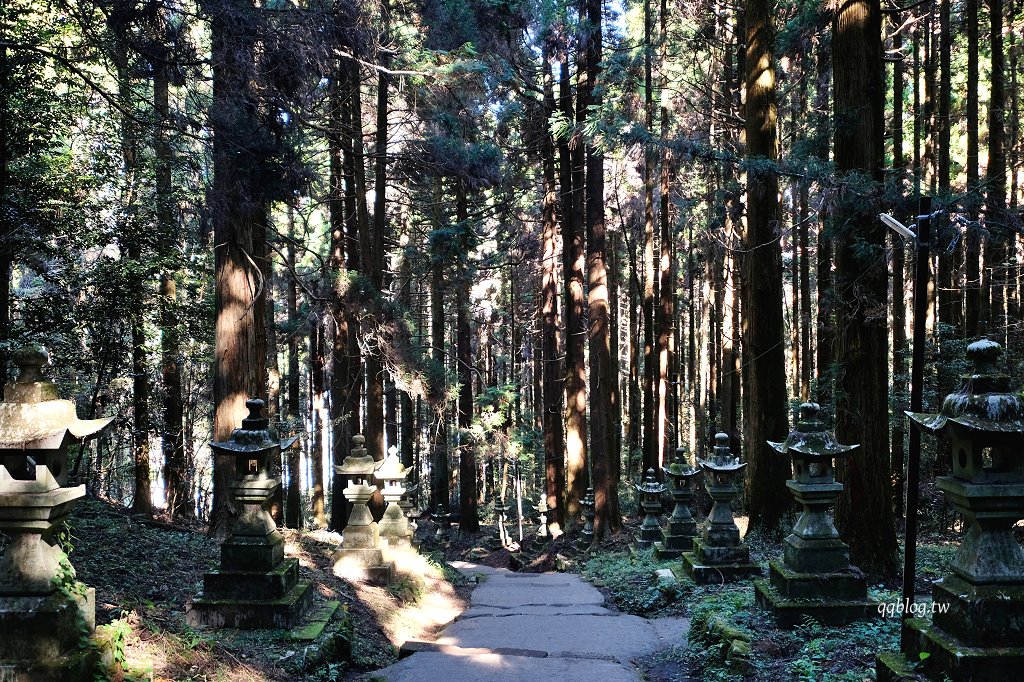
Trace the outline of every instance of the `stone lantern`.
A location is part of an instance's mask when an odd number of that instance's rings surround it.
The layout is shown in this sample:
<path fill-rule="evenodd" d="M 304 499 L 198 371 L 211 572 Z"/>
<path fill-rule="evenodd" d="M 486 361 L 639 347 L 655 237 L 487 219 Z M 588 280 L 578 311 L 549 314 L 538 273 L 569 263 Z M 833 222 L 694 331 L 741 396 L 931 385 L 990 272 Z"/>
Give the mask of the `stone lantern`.
<path fill-rule="evenodd" d="M 661 511 L 661 496 L 666 490 L 665 486 L 657 481 L 655 477 L 655 469 L 648 469 L 643 483 L 635 486 L 640 496 L 640 504 L 645 513 L 644 519 L 641 525 L 639 536 L 635 545 L 638 550 L 650 549 L 654 543 L 661 535 L 661 531 L 658 516 Z"/>
<path fill-rule="evenodd" d="M 204 575 L 203 591 L 186 609 L 186 620 L 191 625 L 250 629 L 261 628 L 288 628 L 300 621 L 312 602 L 311 581 L 299 580 L 297 559 L 284 557 L 284 539 L 269 511 L 272 499 L 281 482 L 269 475 L 269 462 L 279 459 L 281 451 L 295 445 L 297 438 L 279 441 L 271 436 L 268 419 L 262 415 L 264 400 L 250 399 L 245 402 L 249 414 L 233 432 L 229 441 L 210 444 L 215 457 L 229 457 L 234 463 L 234 477 L 230 485 L 232 496 L 240 508 L 238 517 L 233 520 L 228 537 L 221 545 L 221 567 Z"/>
<path fill-rule="evenodd" d="M 967 528 L 952 564 L 952 572 L 933 585 L 932 621 L 916 617 L 905 621 L 904 639 L 911 664 L 895 653 L 878 656 L 878 680 L 899 680 L 908 668 L 917 669 L 933 680 L 1018 680 L 1024 663 L 1024 555 L 1011 530 L 1024 515 L 1024 400 L 1019 389 L 998 369 L 1002 346 L 985 338 L 968 346 L 967 356 L 974 366 L 960 390 L 945 397 L 940 414 L 907 413 L 915 427 L 951 443 L 952 475 L 937 478 L 937 485 L 963 516 Z"/>
<path fill-rule="evenodd" d="M 399 458 L 397 448 L 393 447 L 373 476 L 383 484 L 382 494 L 387 504 L 384 514 L 378 525 L 380 538 L 385 540 L 389 549 L 412 549 L 412 531 L 400 505 L 400 501 L 407 491 L 402 484 L 411 472 L 411 468 L 404 467 Z"/>
<path fill-rule="evenodd" d="M 334 573 L 347 579 L 367 581 L 373 584 L 384 585 L 390 582 L 393 575 L 393 563 L 385 562 L 379 541 L 379 528 L 368 507 L 368 502 L 378 488 L 371 482 L 378 464 L 367 453 L 364 436 L 356 434 L 352 439 L 353 447 L 341 465 L 336 467 L 336 473 L 348 476 L 349 482 L 343 493 L 352 504 L 352 509 L 345 528 L 341 546 L 334 555 Z"/>
<path fill-rule="evenodd" d="M 747 465 L 731 454 L 728 434 L 718 433 L 715 437 L 713 455 L 709 460 L 697 460 L 705 474 L 705 486 L 714 503 L 700 538 L 693 538 L 693 551 L 682 553 L 683 569 L 699 584 L 728 582 L 761 572 L 760 568 L 750 562 L 748 547 L 740 541 L 739 530 L 734 521 L 731 503 L 739 491 L 735 480 Z"/>
<path fill-rule="evenodd" d="M 85 492 L 85 486 L 62 488 L 67 480 L 67 446 L 101 431 L 112 419 L 78 420 L 73 401 L 59 399 L 54 385 L 41 376 L 41 367 L 48 362 L 48 353 L 38 346 L 19 349 L 12 357 L 20 369 L 19 378 L 4 387 L 4 401 L 0 403 L 0 531 L 8 536 L 9 544 L 0 559 L 0 667 L 12 680 L 61 679 L 91 679 L 94 658 L 81 646 L 82 630 L 91 633 L 95 625 L 95 591 L 78 583 L 59 584 L 60 566 L 68 559 L 53 539 Z"/>
<path fill-rule="evenodd" d="M 547 526 L 548 520 L 548 514 L 549 510 L 547 505 L 546 494 L 542 491 L 536 509 L 538 513 L 538 526 L 536 536 L 540 541 L 548 540 L 549 535 Z"/>
<path fill-rule="evenodd" d="M 791 627 L 801 623 L 806 615 L 828 625 L 842 625 L 857 619 L 877 616 L 877 604 L 867 598 L 867 586 L 864 574 L 849 565 L 849 548 L 841 540 L 828 512 L 844 486 L 835 480 L 833 460 L 853 454 L 860 446 L 840 444 L 819 419 L 820 406 L 811 402 L 801 404 L 797 428 L 781 443 L 768 442 L 777 452 L 792 458 L 794 478 L 786 482 L 803 511 L 785 542 L 783 561 L 769 561 L 769 581 L 755 581 L 757 603 L 764 609 L 772 611 L 781 627 Z"/>
<path fill-rule="evenodd" d="M 692 549 L 692 541 L 697 535 L 697 525 L 689 507 L 695 495 L 694 487 L 696 478 L 702 471 L 689 464 L 688 448 L 681 446 L 676 449 L 676 453 L 672 463 L 663 469 L 664 474 L 672 483 L 670 490 L 674 503 L 674 509 L 663 532 L 661 542 L 655 542 L 655 554 L 658 559 L 678 558 L 685 551 Z"/>
<path fill-rule="evenodd" d="M 579 543 L 584 548 L 590 547 L 593 541 L 594 535 L 594 521 L 596 513 L 595 510 L 596 505 L 593 487 L 587 489 L 585 497 L 579 502 L 583 510 L 582 512 L 585 520 L 585 524 L 581 532 Z"/>

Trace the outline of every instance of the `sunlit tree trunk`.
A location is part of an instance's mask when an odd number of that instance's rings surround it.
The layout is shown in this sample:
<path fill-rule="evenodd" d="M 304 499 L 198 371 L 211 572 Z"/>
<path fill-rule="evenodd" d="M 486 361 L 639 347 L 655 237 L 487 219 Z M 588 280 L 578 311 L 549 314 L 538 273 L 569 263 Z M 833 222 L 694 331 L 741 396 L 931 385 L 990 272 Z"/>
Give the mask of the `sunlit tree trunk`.
<path fill-rule="evenodd" d="M 289 423 L 289 431 L 293 433 L 301 429 L 299 351 L 298 318 L 298 298 L 297 287 L 294 277 L 296 263 L 295 244 L 296 239 L 294 209 L 289 205 L 288 210 L 287 246 L 286 251 L 287 281 L 286 308 L 288 324 L 288 344 L 287 405 L 286 419 Z M 285 524 L 292 528 L 301 528 L 303 524 L 303 516 L 301 510 L 301 448 L 297 445 L 288 449 L 286 455 L 286 466 L 288 478 L 285 511 Z"/>
<path fill-rule="evenodd" d="M 562 208 L 562 236 L 565 286 L 566 362 L 565 374 L 566 470 L 565 508 L 567 525 L 578 521 L 580 511 L 579 500 L 583 498 L 587 485 L 587 469 L 586 373 L 583 354 L 586 331 L 583 318 L 584 296 L 583 284 L 585 255 L 583 228 L 577 208 L 577 195 L 583 195 L 582 172 L 576 170 L 578 153 L 573 151 L 567 141 L 563 140 L 560 149 Z M 569 120 L 573 120 L 572 96 L 569 85 L 568 56 L 563 60 L 560 82 L 560 96 L 563 115 Z M 585 112 L 575 112 L 585 118 Z M 582 149 L 582 145 L 577 144 L 576 149 Z"/>
<path fill-rule="evenodd" d="M 588 140 L 586 151 L 586 209 L 589 338 L 591 430 L 590 451 L 595 499 L 594 540 L 598 540 L 620 527 L 616 482 L 611 465 L 612 449 L 616 440 L 611 431 L 619 424 L 612 422 L 612 406 L 617 395 L 617 378 L 613 373 L 609 323 L 610 319 L 607 276 L 604 192 L 604 155 L 592 140 Z M 602 102 L 601 86 L 602 32 L 602 0 L 586 0 L 585 7 L 590 30 L 585 40 L 587 75 L 585 88 L 581 86 L 579 94 L 580 105 L 589 117 L 598 116 Z"/>
<path fill-rule="evenodd" d="M 213 95 L 211 110 L 214 178 L 210 206 L 214 229 L 215 259 L 215 280 L 214 441 L 226 441 L 248 413 L 244 403 L 250 397 L 265 397 L 265 288 L 259 262 L 265 258 L 267 207 L 259 198 L 266 195 L 257 184 L 258 151 L 252 147 L 257 138 L 256 94 L 251 91 L 250 77 L 254 64 L 254 37 L 250 31 L 250 20 L 257 10 L 249 0 L 220 0 L 207 6 L 211 16 Z M 236 512 L 228 488 L 234 474 L 231 459 L 225 456 L 215 461 L 211 534 L 222 534 Z"/>
<path fill-rule="evenodd" d="M 543 233 L 542 238 L 543 257 L 542 268 L 542 319 L 543 411 L 545 486 L 546 503 L 549 509 L 549 528 L 553 535 L 559 534 L 565 527 L 565 507 L 563 497 L 565 471 L 564 464 L 564 436 L 561 406 L 563 374 L 560 370 L 558 317 L 557 230 L 557 206 L 558 202 L 555 172 L 555 155 L 554 142 L 549 133 L 545 133 L 542 150 L 544 193 L 542 204 Z M 555 104 L 550 56 L 546 49 L 544 63 L 544 102 L 547 121 L 555 115 Z"/>
<path fill-rule="evenodd" d="M 745 369 L 744 400 L 744 454 L 748 463 L 747 498 L 751 530 L 775 537 L 781 534 L 781 518 L 789 505 L 784 484 L 790 473 L 789 463 L 772 451 L 767 441 L 782 441 L 788 432 L 784 332 L 782 302 L 783 298 L 781 245 L 778 236 L 780 216 L 777 175 L 773 165 L 778 157 L 778 132 L 773 44 L 775 35 L 771 3 L 764 0 L 747 0 L 745 7 L 746 52 L 745 56 L 746 100 L 744 112 L 748 163 L 747 180 L 747 216 L 743 239 L 743 274 L 742 331 Z"/>

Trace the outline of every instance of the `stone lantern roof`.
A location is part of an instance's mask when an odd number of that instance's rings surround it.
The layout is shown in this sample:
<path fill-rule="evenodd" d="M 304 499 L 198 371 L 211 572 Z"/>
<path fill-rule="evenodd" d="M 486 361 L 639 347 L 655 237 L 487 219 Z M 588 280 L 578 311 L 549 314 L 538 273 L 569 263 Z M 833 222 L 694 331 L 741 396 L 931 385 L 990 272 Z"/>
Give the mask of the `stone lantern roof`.
<path fill-rule="evenodd" d="M 820 407 L 817 403 L 805 402 L 799 407 L 799 419 L 795 428 L 782 443 L 769 441 L 770 446 L 780 453 L 812 459 L 829 459 L 849 454 L 860 447 L 859 445 L 847 445 L 839 443 L 833 432 L 826 430 L 824 424 L 819 418 Z"/>
<path fill-rule="evenodd" d="M 365 437 L 360 434 L 356 434 L 352 439 L 353 447 L 348 456 L 344 459 L 342 464 L 335 467 L 335 472 L 341 475 L 369 477 L 376 470 L 378 463 L 374 461 L 371 455 L 367 454 L 367 450 L 365 447 Z"/>
<path fill-rule="evenodd" d="M 4 401 L 0 403 L 0 449 L 11 450 L 57 449 L 69 434 L 74 439 L 83 439 L 98 432 L 112 422 L 113 418 L 82 420 L 77 417 L 74 401 L 60 399 L 53 383 L 45 380 L 41 372 L 42 367 L 49 362 L 49 355 L 42 346 L 34 345 L 21 348 L 14 352 L 13 359 L 20 369 L 18 380 L 7 384 L 4 389 Z"/>
<path fill-rule="evenodd" d="M 739 457 L 734 456 L 731 451 L 729 443 L 730 441 L 728 434 L 718 432 L 715 436 L 715 445 L 713 449 L 713 456 L 709 459 L 697 459 L 700 466 L 706 470 L 729 473 L 737 472 L 743 469 L 747 466 L 747 462 L 740 462 Z"/>
<path fill-rule="evenodd" d="M 967 358 L 974 363 L 973 372 L 964 376 L 965 382 L 961 389 L 946 396 L 939 414 L 905 412 L 920 427 L 933 434 L 940 434 L 951 429 L 957 431 L 964 430 L 977 436 L 988 436 L 998 440 L 1007 439 L 1017 441 L 1024 439 L 1024 399 L 1019 392 L 1014 392 L 1010 377 L 1000 371 L 997 365 L 1003 349 L 997 342 L 984 338 L 969 345 L 967 351 Z"/>

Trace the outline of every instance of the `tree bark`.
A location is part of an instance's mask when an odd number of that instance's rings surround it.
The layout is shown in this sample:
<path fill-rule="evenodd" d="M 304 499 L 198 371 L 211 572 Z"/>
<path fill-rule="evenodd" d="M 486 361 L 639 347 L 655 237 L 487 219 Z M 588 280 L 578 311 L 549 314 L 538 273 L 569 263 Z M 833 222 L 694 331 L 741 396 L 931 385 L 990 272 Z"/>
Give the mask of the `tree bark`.
<path fill-rule="evenodd" d="M 244 403 L 251 397 L 265 397 L 265 284 L 259 263 L 265 258 L 267 208 L 258 170 L 265 163 L 256 144 L 259 139 L 255 95 L 249 78 L 254 66 L 255 42 L 249 19 L 257 11 L 250 0 L 219 0 L 211 8 L 213 87 L 212 113 L 214 176 L 211 204 L 215 250 L 215 284 L 214 441 L 226 441 L 248 413 Z M 226 531 L 229 520 L 236 514 L 228 487 L 234 475 L 231 459 L 225 456 L 215 461 L 213 501 L 210 534 L 219 535 Z"/>
<path fill-rule="evenodd" d="M 557 230 L 557 209 L 558 201 L 555 171 L 555 154 L 554 141 L 549 133 L 545 131 L 542 149 L 543 180 L 542 221 L 543 225 L 542 244 L 543 251 L 542 274 L 542 318 L 543 412 L 545 487 L 549 532 L 555 537 L 565 529 L 566 517 L 564 499 L 565 453 L 563 422 L 561 406 L 563 374 L 560 370 L 558 317 Z M 550 58 L 545 51 L 544 98 L 546 118 L 549 122 L 555 114 L 555 103 Z"/>
<path fill-rule="evenodd" d="M 566 362 L 565 372 L 566 472 L 565 507 L 567 524 L 577 523 L 580 512 L 579 502 L 585 495 L 587 484 L 587 471 L 586 370 L 584 362 L 584 345 L 586 334 L 583 317 L 584 295 L 583 284 L 585 255 L 583 227 L 580 223 L 576 196 L 584 194 L 580 174 L 576 170 L 577 156 L 570 147 L 568 140 L 563 140 L 560 146 L 562 209 L 562 236 L 565 286 Z M 563 60 L 560 81 L 560 95 L 563 115 L 569 120 L 573 120 L 572 94 L 569 85 L 568 56 Z M 575 112 L 585 118 L 585 112 Z"/>
<path fill-rule="evenodd" d="M 772 451 L 767 441 L 782 441 L 788 432 L 783 311 L 782 260 L 779 227 L 778 178 L 774 165 L 778 157 L 778 133 L 775 70 L 773 48 L 775 34 L 771 3 L 764 0 L 747 0 L 745 8 L 746 55 L 746 100 L 744 112 L 748 162 L 747 195 L 747 215 L 743 244 L 742 332 L 745 370 L 744 378 L 745 456 L 748 463 L 747 496 L 750 530 L 773 538 L 781 535 L 781 518 L 790 505 L 784 484 L 790 473 L 789 463 Z"/>
<path fill-rule="evenodd" d="M 888 401 L 887 267 L 884 254 L 885 228 L 877 218 L 876 202 L 880 198 L 883 160 L 884 98 L 882 78 L 881 12 L 878 0 L 854 0 L 839 6 L 833 20 L 833 50 L 838 58 L 833 61 L 835 126 L 834 143 L 836 166 L 844 178 L 843 199 L 837 209 L 836 279 L 838 284 L 836 361 L 839 366 L 836 434 L 841 442 L 861 444 L 862 456 L 841 460 L 838 470 L 845 487 L 835 515 L 850 549 L 852 562 L 870 573 L 891 576 L 897 571 L 897 544 L 893 521 L 888 465 L 889 452 Z"/>

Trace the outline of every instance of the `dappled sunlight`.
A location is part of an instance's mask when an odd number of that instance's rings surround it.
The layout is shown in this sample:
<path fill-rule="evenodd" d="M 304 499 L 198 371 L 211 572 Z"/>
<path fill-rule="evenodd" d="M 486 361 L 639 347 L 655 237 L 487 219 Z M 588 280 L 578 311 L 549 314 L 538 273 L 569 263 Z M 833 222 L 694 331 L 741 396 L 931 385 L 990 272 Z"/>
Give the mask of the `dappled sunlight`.
<path fill-rule="evenodd" d="M 397 647 L 408 641 L 433 640 L 440 630 L 453 621 L 466 607 L 465 601 L 445 578 L 440 568 L 423 556 L 413 551 L 405 550 L 394 550 L 388 553 L 388 559 L 395 561 L 395 574 L 393 582 L 384 588 L 358 582 L 352 583 L 357 597 L 374 612 L 388 640 Z"/>

